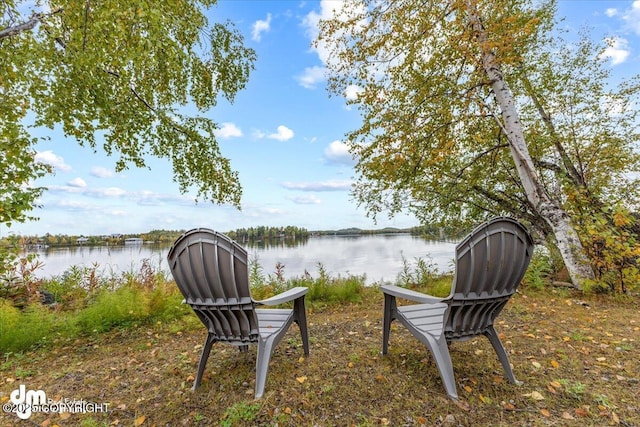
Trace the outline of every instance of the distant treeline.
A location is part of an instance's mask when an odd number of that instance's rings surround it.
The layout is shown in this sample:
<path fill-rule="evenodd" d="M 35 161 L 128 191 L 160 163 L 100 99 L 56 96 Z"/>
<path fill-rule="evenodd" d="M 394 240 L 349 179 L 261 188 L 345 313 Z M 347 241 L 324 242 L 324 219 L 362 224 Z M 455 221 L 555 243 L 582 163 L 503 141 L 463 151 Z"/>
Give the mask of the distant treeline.
<path fill-rule="evenodd" d="M 408 228 L 395 228 L 391 227 L 367 230 L 358 228 L 348 228 L 336 230 L 322 230 L 310 231 L 305 228 L 293 226 L 277 227 L 263 226 L 243 228 L 225 232 L 231 238 L 241 243 L 267 241 L 279 239 L 292 240 L 306 239 L 313 236 L 334 235 L 368 235 L 405 233 L 438 240 L 442 239 L 453 238 L 459 235 L 459 230 L 433 226 L 420 226 Z M 54 234 L 48 233 L 42 236 L 28 236 L 12 235 L 2 239 L 2 244 L 19 245 L 25 247 L 79 246 L 122 245 L 127 238 L 140 238 L 147 243 L 172 243 L 186 230 L 170 230 L 158 229 L 147 232 L 136 234 L 117 234 L 94 236 Z"/>

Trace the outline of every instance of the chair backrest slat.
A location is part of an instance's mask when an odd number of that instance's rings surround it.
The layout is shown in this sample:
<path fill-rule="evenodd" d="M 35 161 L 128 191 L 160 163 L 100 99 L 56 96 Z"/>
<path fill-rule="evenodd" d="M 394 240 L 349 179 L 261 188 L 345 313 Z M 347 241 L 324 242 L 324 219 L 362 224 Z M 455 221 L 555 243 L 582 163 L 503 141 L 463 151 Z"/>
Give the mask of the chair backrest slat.
<path fill-rule="evenodd" d="M 456 268 L 449 308 L 445 325 L 445 332 L 448 339 L 459 339 L 481 333 L 491 325 L 510 297 L 516 290 L 526 271 L 533 251 L 533 241 L 527 230 L 518 222 L 508 217 L 498 217 L 479 226 L 456 246 Z"/>
<path fill-rule="evenodd" d="M 209 229 L 200 228 L 186 232 L 176 240 L 168 255 L 169 266 L 180 291 L 200 319 L 217 341 L 223 341 L 233 344 L 241 345 L 257 341 L 259 332 L 255 304 L 251 296 L 248 277 L 247 256 L 246 250 L 226 236 Z"/>

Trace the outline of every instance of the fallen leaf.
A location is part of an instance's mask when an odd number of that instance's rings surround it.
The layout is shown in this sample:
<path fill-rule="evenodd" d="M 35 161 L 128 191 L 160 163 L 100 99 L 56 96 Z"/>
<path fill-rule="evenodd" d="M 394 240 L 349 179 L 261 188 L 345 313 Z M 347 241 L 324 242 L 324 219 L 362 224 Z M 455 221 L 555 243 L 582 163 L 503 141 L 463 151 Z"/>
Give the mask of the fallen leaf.
<path fill-rule="evenodd" d="M 305 359 L 303 356 L 301 356 L 298 361 L 298 363 L 303 363 Z"/>
<path fill-rule="evenodd" d="M 617 425 L 621 424 L 620 423 L 620 420 L 616 413 L 614 412 L 612 412 L 612 415 L 611 415 L 613 423 Z"/>
<path fill-rule="evenodd" d="M 595 359 L 599 362 L 603 362 L 606 361 L 606 357 L 599 357 Z"/>
<path fill-rule="evenodd" d="M 302 377 L 297 377 L 296 379 L 299 383 L 303 384 L 307 379 L 307 377 L 305 376 L 300 376 Z"/>
<path fill-rule="evenodd" d="M 136 427 L 140 426 L 145 422 L 146 418 L 147 417 L 143 415 L 141 416 L 140 416 L 134 420 L 134 426 Z"/>
<path fill-rule="evenodd" d="M 569 420 L 575 420 L 575 417 L 573 416 L 568 412 L 563 412 L 562 416 L 560 416 L 564 419 Z"/>
<path fill-rule="evenodd" d="M 466 385 L 465 384 L 464 388 L 466 392 L 471 393 L 473 389 L 470 386 Z"/>
<path fill-rule="evenodd" d="M 67 412 L 64 412 L 60 414 L 60 419 L 62 420 L 66 420 L 70 418 L 71 417 L 71 413 Z"/>
<path fill-rule="evenodd" d="M 284 410 L 285 413 L 287 414 L 291 414 L 292 411 L 290 407 L 286 407 Z"/>
<path fill-rule="evenodd" d="M 557 389 L 561 388 L 563 386 L 557 381 L 553 381 L 549 383 L 549 385 Z"/>
<path fill-rule="evenodd" d="M 522 396 L 529 397 L 534 400 L 544 400 L 544 396 L 539 392 L 537 391 L 533 391 L 533 392 L 526 394 L 525 394 Z"/>
<path fill-rule="evenodd" d="M 42 427 L 49 427 L 51 423 L 51 419 L 47 418 L 49 419 L 45 419 L 40 425 Z"/>
<path fill-rule="evenodd" d="M 554 359 L 555 360 L 551 360 L 550 363 L 552 367 L 558 369 L 560 365 L 559 362 Z"/>
<path fill-rule="evenodd" d="M 575 415 L 579 417 L 588 417 L 588 413 L 586 409 L 584 408 L 576 408 L 574 411 Z"/>
<path fill-rule="evenodd" d="M 536 369 L 540 369 L 541 368 L 541 364 L 539 362 L 535 361 L 533 361 L 532 364 Z"/>
<path fill-rule="evenodd" d="M 550 418 L 551 414 L 549 410 L 542 408 L 544 409 L 540 409 L 540 413 L 544 416 L 548 418 L 549 416 Z"/>
<path fill-rule="evenodd" d="M 504 403 L 503 406 L 504 409 L 508 411 L 513 411 L 515 410 L 515 406 L 513 404 L 509 403 Z"/>
<path fill-rule="evenodd" d="M 428 422 L 427 421 L 424 417 L 418 417 L 417 420 L 418 424 L 423 425 L 424 425 Z"/>

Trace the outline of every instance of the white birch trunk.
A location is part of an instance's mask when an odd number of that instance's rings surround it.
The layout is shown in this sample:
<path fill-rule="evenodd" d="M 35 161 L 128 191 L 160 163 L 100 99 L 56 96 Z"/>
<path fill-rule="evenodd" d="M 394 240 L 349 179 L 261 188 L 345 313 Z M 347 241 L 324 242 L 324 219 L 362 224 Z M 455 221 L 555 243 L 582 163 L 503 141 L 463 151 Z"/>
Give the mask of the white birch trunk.
<path fill-rule="evenodd" d="M 482 52 L 482 65 L 489 80 L 502 114 L 502 125 L 508 139 L 512 156 L 520 179 L 525 189 L 527 198 L 552 229 L 559 249 L 574 286 L 580 290 L 585 279 L 595 279 L 594 274 L 590 266 L 583 247 L 566 211 L 553 202 L 540 181 L 529 153 L 513 95 L 504 77 L 494 54 L 487 46 L 488 38 L 472 0 L 466 0 L 467 12 Z"/>

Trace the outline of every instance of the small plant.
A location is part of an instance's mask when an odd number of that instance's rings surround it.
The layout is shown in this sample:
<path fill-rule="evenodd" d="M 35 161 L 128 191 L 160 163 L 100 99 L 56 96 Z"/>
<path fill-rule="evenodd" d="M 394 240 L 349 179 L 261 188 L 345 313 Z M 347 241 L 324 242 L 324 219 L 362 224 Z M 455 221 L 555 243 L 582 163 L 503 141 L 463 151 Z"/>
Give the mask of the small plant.
<path fill-rule="evenodd" d="M 232 427 L 241 422 L 253 422 L 256 418 L 261 408 L 261 405 L 257 403 L 248 404 L 245 402 L 239 402 L 228 408 L 224 414 L 220 424 L 223 427 Z"/>
<path fill-rule="evenodd" d="M 39 301 L 40 297 L 39 291 L 42 284 L 42 280 L 36 279 L 34 273 L 43 266 L 42 262 L 31 256 L 17 258 L 13 262 L 5 263 L 2 269 L 3 273 L 0 277 L 0 298 L 7 300 L 12 301 L 13 305 L 20 308 L 24 308 L 32 302 Z"/>
<path fill-rule="evenodd" d="M 523 285 L 531 289 L 542 290 L 547 283 L 549 283 L 552 272 L 552 261 L 546 248 L 536 248 L 533 255 L 527 270 L 523 279 Z"/>
<path fill-rule="evenodd" d="M 421 258 L 419 257 L 415 258 L 415 264 L 413 267 L 408 260 L 401 253 L 402 261 L 402 269 L 397 277 L 396 282 L 399 286 L 408 287 L 419 287 L 428 284 L 438 276 L 438 269 L 431 257 Z"/>
<path fill-rule="evenodd" d="M 578 381 L 573 382 L 563 379 L 558 380 L 558 382 L 563 385 L 566 392 L 573 398 L 577 400 L 581 400 L 586 390 L 586 385 Z"/>

